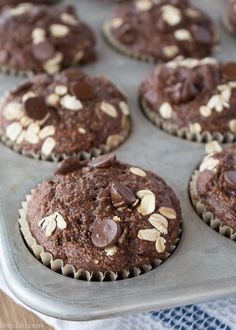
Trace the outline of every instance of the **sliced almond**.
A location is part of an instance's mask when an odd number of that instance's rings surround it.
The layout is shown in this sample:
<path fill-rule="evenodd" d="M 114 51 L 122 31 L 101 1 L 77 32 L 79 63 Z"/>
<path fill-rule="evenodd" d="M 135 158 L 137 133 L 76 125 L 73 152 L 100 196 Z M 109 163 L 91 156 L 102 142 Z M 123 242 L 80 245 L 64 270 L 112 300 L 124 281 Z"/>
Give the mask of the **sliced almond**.
<path fill-rule="evenodd" d="M 189 125 L 189 129 L 192 134 L 199 134 L 201 131 L 201 125 L 198 123 L 193 123 Z"/>
<path fill-rule="evenodd" d="M 221 152 L 222 150 L 222 148 L 218 142 L 219 141 L 213 140 L 209 142 L 208 142 L 205 147 L 206 153 L 210 154 L 218 152 Z"/>
<path fill-rule="evenodd" d="M 162 237 L 157 237 L 155 247 L 157 252 L 159 253 L 163 253 L 165 251 L 166 245 L 165 247 L 166 240 Z"/>
<path fill-rule="evenodd" d="M 38 134 L 40 130 L 40 126 L 36 123 L 32 123 L 28 126 L 27 131 L 29 133 Z"/>
<path fill-rule="evenodd" d="M 183 41 L 187 41 L 192 40 L 192 37 L 189 31 L 185 29 L 178 29 L 180 30 L 176 30 L 174 33 L 175 38 L 178 40 Z"/>
<path fill-rule="evenodd" d="M 111 149 L 115 148 L 121 144 L 121 143 L 124 139 L 124 137 L 118 134 L 114 134 L 114 135 L 109 136 L 106 141 L 106 145 Z"/>
<path fill-rule="evenodd" d="M 18 137 L 16 141 L 16 145 L 17 143 L 18 145 L 22 143 L 24 141 L 25 133 L 27 133 L 23 130 Z"/>
<path fill-rule="evenodd" d="M 60 96 L 64 96 L 68 91 L 68 88 L 66 86 L 62 85 L 57 85 L 54 90 L 56 94 Z"/>
<path fill-rule="evenodd" d="M 10 14 L 13 16 L 20 16 L 28 12 L 32 9 L 32 4 L 28 3 L 23 3 L 19 5 L 10 9 L 9 10 Z"/>
<path fill-rule="evenodd" d="M 43 66 L 45 71 L 49 74 L 53 74 L 57 73 L 60 69 L 60 64 L 63 59 L 63 54 L 58 52 L 59 53 L 56 53 L 54 57 L 45 62 Z"/>
<path fill-rule="evenodd" d="M 146 229 L 142 230 L 139 230 L 137 237 L 141 240 L 153 241 L 154 242 L 158 238 L 160 234 L 159 233 L 156 229 Z"/>
<path fill-rule="evenodd" d="M 137 197 L 141 199 L 148 195 L 154 195 L 154 194 L 151 190 L 145 189 L 147 190 L 141 190 L 136 193 Z"/>
<path fill-rule="evenodd" d="M 219 164 L 219 160 L 214 158 L 210 158 L 212 157 L 205 159 L 204 161 L 200 166 L 199 170 L 201 171 L 199 172 L 203 172 L 205 170 L 215 170 Z"/>
<path fill-rule="evenodd" d="M 158 209 L 159 213 L 168 219 L 176 219 L 177 216 L 175 210 L 171 208 L 167 207 L 162 207 Z"/>
<path fill-rule="evenodd" d="M 50 237 L 56 228 L 57 226 L 55 219 L 52 217 L 49 222 L 46 228 L 46 232 L 45 233 L 46 237 Z"/>
<path fill-rule="evenodd" d="M 169 5 L 165 5 L 161 7 L 162 13 L 162 17 L 167 24 L 171 26 L 174 26 L 180 23 L 182 18 L 181 10 L 173 6 Z"/>
<path fill-rule="evenodd" d="M 138 212 L 142 214 L 144 216 L 148 215 L 154 212 L 155 210 L 156 203 L 155 199 L 155 195 L 148 195 L 144 197 L 143 197 L 140 204 L 138 208 Z"/>
<path fill-rule="evenodd" d="M 139 168 L 135 167 L 131 167 L 130 170 L 130 172 L 134 174 L 139 176 L 144 177 L 146 176 L 146 173 L 142 170 Z"/>
<path fill-rule="evenodd" d="M 53 37 L 60 38 L 62 38 L 69 34 L 70 30 L 68 27 L 62 24 L 52 24 L 49 28 L 51 33 Z"/>
<path fill-rule="evenodd" d="M 79 133 L 84 135 L 85 133 L 86 135 L 86 130 L 84 128 L 80 127 L 78 129 Z"/>
<path fill-rule="evenodd" d="M 107 102 L 102 102 L 100 108 L 103 112 L 110 116 L 114 118 L 116 118 L 118 115 L 116 108 L 111 104 Z"/>
<path fill-rule="evenodd" d="M 153 4 L 151 0 L 139 0 L 135 3 L 136 5 L 136 9 L 139 11 L 146 11 L 150 10 L 153 6 Z"/>
<path fill-rule="evenodd" d="M 3 113 L 4 117 L 8 120 L 13 120 L 18 119 L 20 118 L 22 114 L 24 109 L 23 108 L 22 104 L 17 102 L 10 102 L 12 103 L 8 103 L 4 108 Z"/>
<path fill-rule="evenodd" d="M 60 100 L 60 99 L 59 95 L 58 95 L 54 93 L 53 93 L 49 95 L 47 99 L 47 104 L 53 107 L 58 105 L 58 104 Z"/>
<path fill-rule="evenodd" d="M 47 125 L 49 126 L 45 126 L 39 133 L 39 137 L 40 139 L 44 139 L 50 136 L 53 136 L 55 133 L 55 126 L 51 125 Z"/>
<path fill-rule="evenodd" d="M 26 131 L 24 135 L 24 139 L 31 144 L 37 144 L 39 142 L 39 138 L 38 135 L 30 131 Z"/>
<path fill-rule="evenodd" d="M 170 119 L 172 115 L 172 109 L 171 105 L 167 102 L 163 103 L 160 107 L 160 111 L 159 109 L 161 117 L 165 119 Z"/>
<path fill-rule="evenodd" d="M 207 106 L 201 106 L 199 110 L 200 114 L 204 117 L 208 117 L 212 114 L 212 110 Z"/>
<path fill-rule="evenodd" d="M 185 10 L 185 14 L 190 17 L 192 18 L 196 18 L 200 16 L 200 14 L 198 10 L 190 8 L 188 8 Z"/>
<path fill-rule="evenodd" d="M 167 231 L 168 226 L 168 222 L 165 217 L 159 214 L 155 213 L 151 215 L 148 220 L 160 233 L 167 234 L 168 230 Z"/>
<path fill-rule="evenodd" d="M 221 100 L 221 99 L 219 95 L 215 95 L 211 97 L 207 105 L 210 109 L 216 109 L 214 108 L 219 107 L 219 103 L 222 109 Z"/>
<path fill-rule="evenodd" d="M 113 219 L 114 221 L 119 222 L 121 221 L 121 218 L 118 216 L 114 216 Z"/>
<path fill-rule="evenodd" d="M 17 122 L 14 122 L 7 126 L 6 131 L 6 136 L 12 141 L 16 141 L 16 140 L 22 131 L 22 129 L 23 129 L 21 124 Z"/>
<path fill-rule="evenodd" d="M 20 120 L 21 125 L 26 128 L 27 127 L 34 121 L 30 118 L 26 116 L 23 116 Z"/>
<path fill-rule="evenodd" d="M 56 141 L 51 137 L 48 137 L 44 142 L 42 146 L 42 147 L 41 151 L 44 156 L 48 156 L 51 155 L 52 152 L 56 145 Z"/>
<path fill-rule="evenodd" d="M 46 33 L 45 29 L 41 28 L 36 28 L 32 31 L 32 35 L 33 43 L 35 44 L 40 43 L 44 41 L 46 37 Z"/>
<path fill-rule="evenodd" d="M 74 26 L 78 25 L 78 21 L 73 15 L 66 13 L 62 13 L 61 18 L 61 19 L 63 22 L 72 26 Z"/>
<path fill-rule="evenodd" d="M 113 18 L 110 22 L 111 27 L 115 29 L 116 29 L 122 26 L 124 22 L 122 18 L 116 17 L 117 18 Z"/>
<path fill-rule="evenodd" d="M 179 50 L 178 46 L 174 45 L 171 45 L 163 47 L 163 54 L 168 58 L 174 58 L 179 52 Z"/>
<path fill-rule="evenodd" d="M 236 119 L 234 119 L 229 122 L 229 127 L 232 133 L 236 134 Z"/>
<path fill-rule="evenodd" d="M 56 220 L 57 226 L 58 228 L 62 230 L 66 228 L 67 226 L 67 224 L 63 217 L 59 212 L 55 212 L 54 215 Z"/>
<path fill-rule="evenodd" d="M 81 110 L 83 107 L 83 106 L 80 100 L 79 100 L 74 96 L 69 95 L 65 95 L 61 100 L 60 102 L 63 107 L 68 110 L 75 111 Z"/>
<path fill-rule="evenodd" d="M 117 246 L 114 246 L 106 248 L 104 250 L 107 256 L 113 256 L 117 253 L 118 249 Z"/>
<path fill-rule="evenodd" d="M 26 93 L 22 96 L 22 102 L 24 103 L 29 99 L 33 97 L 35 97 L 35 93 L 31 91 L 30 91 Z"/>
<path fill-rule="evenodd" d="M 123 114 L 123 115 L 128 116 L 130 113 L 129 107 L 127 103 L 123 101 L 122 100 L 119 104 L 119 106 Z"/>

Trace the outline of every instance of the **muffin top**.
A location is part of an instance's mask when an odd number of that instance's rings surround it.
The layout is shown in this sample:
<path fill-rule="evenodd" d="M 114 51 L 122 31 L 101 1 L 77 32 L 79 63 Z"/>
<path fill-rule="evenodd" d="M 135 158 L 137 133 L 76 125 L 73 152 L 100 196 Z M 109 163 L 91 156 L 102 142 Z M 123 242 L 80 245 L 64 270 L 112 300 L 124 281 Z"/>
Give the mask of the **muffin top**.
<path fill-rule="evenodd" d="M 212 153 L 205 157 L 199 168 L 200 173 L 197 178 L 197 185 L 196 183 L 197 195 L 199 196 L 202 203 L 207 206 L 207 209 L 213 213 L 215 217 L 219 219 L 223 224 L 232 228 L 235 233 L 236 231 L 236 145 L 230 145 L 222 151 L 214 153 Z"/>
<path fill-rule="evenodd" d="M 24 3 L 11 8 L 4 8 L 0 14 L 0 66 L 10 71 L 23 72 L 46 72 L 50 74 L 57 72 L 61 69 L 77 63 L 86 63 L 95 59 L 95 41 L 93 33 L 89 27 L 79 19 L 73 6 L 56 6 L 36 5 L 28 3 Z"/>
<path fill-rule="evenodd" d="M 96 271 L 112 271 L 117 272 L 152 263 L 155 259 L 162 258 L 164 253 L 170 250 L 171 245 L 176 244 L 181 220 L 181 211 L 178 199 L 162 178 L 148 171 L 126 164 L 120 163 L 113 154 L 108 154 L 92 160 L 81 162 L 75 157 L 71 157 L 65 160 L 60 164 L 54 177 L 40 184 L 33 192 L 28 204 L 26 217 L 30 227 L 31 232 L 37 243 L 44 247 L 45 251 L 50 252 L 54 259 L 58 258 L 63 260 L 65 264 L 72 264 L 76 270 L 83 269 L 91 272 Z"/>
<path fill-rule="evenodd" d="M 130 129 L 129 110 L 126 98 L 123 93 L 104 76 L 89 76 L 78 69 L 71 68 L 54 75 L 43 74 L 35 77 L 30 80 L 25 82 L 17 87 L 8 94 L 1 105 L 0 120 L 0 127 L 1 135 L 5 137 L 15 148 L 25 154 L 39 155 L 44 159 L 50 159 L 53 155 L 59 158 L 84 151 L 90 152 L 92 148 L 96 148 L 100 149 L 105 146 L 108 149 L 112 149 L 118 146 L 128 134 Z"/>
<path fill-rule="evenodd" d="M 211 132 L 209 133 L 219 132 L 221 133 L 230 132 L 236 135 L 236 63 L 228 63 L 222 64 L 212 58 L 206 58 L 201 60 L 177 58 L 177 59 L 166 64 L 159 65 L 153 74 L 141 84 L 140 90 L 141 102 L 164 121 L 175 125 L 179 128 L 188 128 L 190 132 L 196 133 Z"/>
<path fill-rule="evenodd" d="M 203 58 L 211 53 L 216 43 L 216 27 L 208 16 L 197 8 L 192 6 L 187 0 L 163 0 L 159 1 L 151 0 L 137 0 L 120 5 L 114 13 L 113 18 L 107 24 L 105 30 L 109 29 L 109 34 L 121 45 L 126 47 L 130 54 L 145 55 L 150 59 L 168 61 L 181 54 L 186 57 Z"/>

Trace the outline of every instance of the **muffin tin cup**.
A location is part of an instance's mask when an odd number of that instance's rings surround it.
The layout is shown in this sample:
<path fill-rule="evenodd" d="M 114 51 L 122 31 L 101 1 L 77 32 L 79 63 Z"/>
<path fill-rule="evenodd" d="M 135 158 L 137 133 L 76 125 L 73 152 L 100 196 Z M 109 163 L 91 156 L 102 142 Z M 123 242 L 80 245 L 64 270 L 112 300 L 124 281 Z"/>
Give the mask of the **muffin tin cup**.
<path fill-rule="evenodd" d="M 109 270 L 105 272 L 101 271 L 90 272 L 86 270 L 82 269 L 76 270 L 74 266 L 69 264 L 64 264 L 63 260 L 59 259 L 54 259 L 51 253 L 46 252 L 42 246 L 38 244 L 35 239 L 32 235 L 26 217 L 28 204 L 31 199 L 31 195 L 26 195 L 26 198 L 24 202 L 22 202 L 22 207 L 19 211 L 20 217 L 18 221 L 20 225 L 20 229 L 26 244 L 29 248 L 33 255 L 47 267 L 56 272 L 61 274 L 65 276 L 72 277 L 76 279 L 87 281 L 94 281 L 98 282 L 109 281 L 123 280 L 128 278 L 132 278 L 148 272 L 156 268 L 169 258 L 176 248 L 181 236 L 182 230 L 182 222 L 175 244 L 171 245 L 170 249 L 164 253 L 162 257 L 154 260 L 151 264 L 146 264 L 139 267 L 133 267 L 117 272 L 109 271 Z M 34 193 L 32 189 L 31 194 Z"/>
<path fill-rule="evenodd" d="M 236 33 L 235 32 L 230 22 L 229 21 L 229 20 L 226 13 L 224 12 L 221 17 L 221 21 L 224 28 L 231 34 L 235 36 Z"/>
<path fill-rule="evenodd" d="M 194 208 L 197 213 L 206 224 L 219 233 L 224 236 L 231 239 L 231 240 L 236 241 L 236 232 L 234 232 L 232 228 L 226 225 L 211 212 L 207 207 L 207 206 L 202 203 L 201 199 L 198 195 L 196 186 L 197 182 L 197 179 L 200 173 L 197 169 L 193 174 L 189 185 L 190 199 L 191 197 L 192 204 Z"/>
<path fill-rule="evenodd" d="M 179 128 L 178 126 L 168 122 L 160 117 L 160 115 L 149 109 L 145 101 L 140 96 L 140 106 L 142 110 L 146 116 L 154 125 L 170 134 L 171 134 L 180 138 L 186 139 L 190 141 L 205 143 L 215 140 L 221 143 L 231 143 L 236 141 L 236 134 L 230 133 L 232 132 L 227 132 L 223 133 L 217 132 L 212 133 L 205 131 L 201 133 L 192 133 L 188 127 Z"/>
<path fill-rule="evenodd" d="M 112 34 L 111 23 L 112 22 L 108 21 L 103 25 L 103 27 L 102 31 L 105 39 L 112 48 L 121 53 L 124 54 L 129 57 L 138 60 L 146 62 L 154 63 L 163 62 L 159 59 L 157 59 L 150 55 L 140 53 L 137 51 L 132 50 L 128 47 L 122 44 L 122 43 L 115 39 L 115 38 Z M 215 37 L 214 35 L 215 42 L 214 40 L 215 45 L 212 50 L 212 53 L 217 53 L 220 49 L 219 42 L 220 44 L 220 35 L 218 30 L 216 26 L 215 28 Z M 170 58 L 171 61 L 174 58 Z"/>

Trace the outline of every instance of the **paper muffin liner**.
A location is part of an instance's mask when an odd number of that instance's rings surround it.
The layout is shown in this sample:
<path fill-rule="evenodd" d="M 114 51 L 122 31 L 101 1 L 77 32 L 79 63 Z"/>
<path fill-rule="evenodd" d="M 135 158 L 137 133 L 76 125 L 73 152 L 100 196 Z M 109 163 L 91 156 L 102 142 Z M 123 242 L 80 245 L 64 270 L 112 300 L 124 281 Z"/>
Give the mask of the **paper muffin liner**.
<path fill-rule="evenodd" d="M 202 203 L 201 199 L 198 195 L 196 186 L 197 182 L 197 179 L 200 173 L 200 171 L 196 170 L 193 174 L 189 185 L 190 199 L 191 197 L 192 204 L 196 212 L 206 224 L 219 233 L 224 236 L 231 239 L 231 240 L 236 241 L 236 232 L 234 232 L 232 228 L 226 225 L 209 210 L 207 206 Z"/>
<path fill-rule="evenodd" d="M 164 119 L 157 113 L 156 113 L 149 108 L 141 96 L 140 98 L 140 106 L 144 113 L 151 122 L 159 128 L 175 136 L 192 141 L 204 143 L 214 140 L 218 141 L 220 143 L 230 143 L 236 141 L 236 135 L 230 132 L 220 133 L 222 132 L 216 132 L 212 133 L 207 131 L 204 131 L 200 133 L 194 133 L 187 127 L 180 128 L 176 125 L 168 122 Z"/>
<path fill-rule="evenodd" d="M 102 31 L 106 41 L 112 46 L 112 48 L 119 52 L 137 60 L 153 63 L 161 62 L 161 60 L 154 57 L 150 55 L 139 53 L 141 52 L 135 51 L 124 45 L 114 37 L 112 33 L 111 23 L 112 22 L 108 21 L 103 25 L 103 27 Z M 215 41 L 215 45 L 212 50 L 212 53 L 217 52 L 219 51 L 219 47 L 220 37 L 219 31 L 215 26 L 215 35 L 214 37 Z"/>
<path fill-rule="evenodd" d="M 20 217 L 18 220 L 20 226 L 20 230 L 26 244 L 34 256 L 44 265 L 52 270 L 65 276 L 70 277 L 81 280 L 90 281 L 96 281 L 100 282 L 105 281 L 113 281 L 126 279 L 136 277 L 140 275 L 148 272 L 156 268 L 168 259 L 175 250 L 181 238 L 182 230 L 182 222 L 179 230 L 177 239 L 176 240 L 169 250 L 164 252 L 161 258 L 154 259 L 151 264 L 145 264 L 141 266 L 137 267 L 133 267 L 116 272 L 110 270 L 106 271 L 98 271 L 90 272 L 84 269 L 80 269 L 76 270 L 74 266 L 69 264 L 64 264 L 63 260 L 59 259 L 54 259 L 51 253 L 45 251 L 43 247 L 37 243 L 34 237 L 32 236 L 29 225 L 26 219 L 27 210 L 28 204 L 31 199 L 32 194 L 34 190 L 33 188 L 30 195 L 26 195 L 26 200 L 22 203 L 22 207 L 19 211 Z"/>

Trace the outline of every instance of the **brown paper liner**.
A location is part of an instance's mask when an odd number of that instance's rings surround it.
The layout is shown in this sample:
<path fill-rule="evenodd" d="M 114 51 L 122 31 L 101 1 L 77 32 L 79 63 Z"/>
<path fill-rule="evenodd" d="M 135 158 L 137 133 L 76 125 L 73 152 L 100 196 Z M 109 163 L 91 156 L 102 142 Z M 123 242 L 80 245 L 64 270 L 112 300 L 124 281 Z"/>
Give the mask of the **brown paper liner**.
<path fill-rule="evenodd" d="M 203 204 L 199 196 L 198 195 L 196 185 L 198 177 L 200 173 L 197 169 L 193 174 L 189 185 L 190 199 L 191 197 L 192 204 L 196 212 L 202 219 L 206 224 L 219 233 L 224 236 L 231 239 L 231 240 L 236 241 L 236 232 L 234 232 L 232 228 L 226 225 L 219 219 L 208 209 L 206 205 Z"/>
<path fill-rule="evenodd" d="M 169 258 L 171 254 L 173 254 L 181 237 L 182 229 L 182 222 L 179 231 L 178 236 L 174 244 L 170 248 L 170 249 L 163 254 L 162 258 L 155 259 L 151 264 L 146 264 L 139 267 L 133 267 L 118 272 L 114 272 L 109 270 L 105 272 L 100 271 L 90 272 L 86 270 L 81 269 L 76 270 L 74 266 L 69 264 L 64 264 L 63 260 L 59 259 L 54 259 L 51 253 L 46 252 L 42 246 L 38 244 L 33 236 L 32 236 L 29 225 L 26 219 L 27 210 L 28 204 L 31 198 L 31 195 L 26 195 L 26 200 L 22 203 L 22 207 L 19 211 L 20 217 L 18 221 L 20 225 L 20 229 L 25 242 L 34 256 L 46 266 L 56 272 L 61 274 L 65 276 L 72 277 L 76 279 L 88 281 L 110 281 L 121 280 L 129 278 L 136 277 L 140 275 L 148 272 L 155 268 L 156 268 Z M 34 192 L 31 190 L 31 194 Z"/>
<path fill-rule="evenodd" d="M 236 141 L 236 135 L 230 132 L 220 133 L 221 132 L 216 132 L 212 133 L 205 131 L 201 133 L 192 133 L 188 127 L 179 128 L 177 125 L 168 122 L 168 121 L 163 119 L 159 114 L 149 109 L 145 101 L 140 96 L 140 106 L 144 113 L 151 122 L 159 128 L 175 136 L 192 141 L 204 143 L 214 140 L 218 141 L 220 143 L 230 143 Z"/>
<path fill-rule="evenodd" d="M 106 41 L 117 51 L 120 53 L 127 55 L 127 56 L 141 61 L 153 63 L 161 62 L 161 60 L 154 57 L 150 55 L 140 53 L 136 51 L 132 50 L 128 47 L 124 45 L 113 36 L 111 27 L 111 23 L 112 22 L 108 21 L 103 25 L 103 27 L 102 31 Z M 218 29 L 215 26 L 215 35 L 214 37 L 215 41 L 215 45 L 212 51 L 213 52 L 211 53 L 219 51 L 219 47 L 220 37 Z M 172 60 L 174 59 L 169 59 Z"/>

